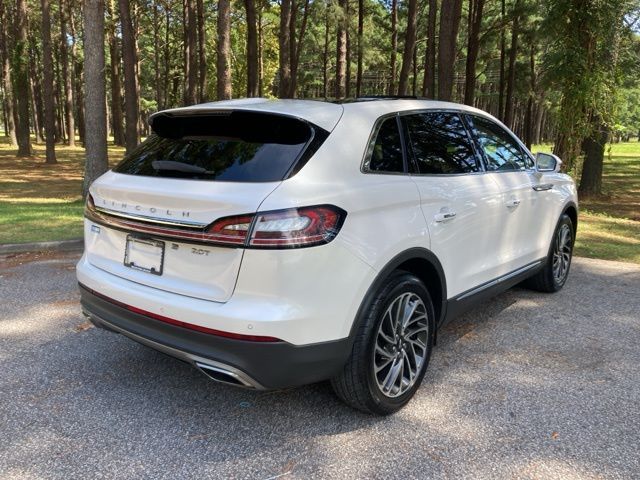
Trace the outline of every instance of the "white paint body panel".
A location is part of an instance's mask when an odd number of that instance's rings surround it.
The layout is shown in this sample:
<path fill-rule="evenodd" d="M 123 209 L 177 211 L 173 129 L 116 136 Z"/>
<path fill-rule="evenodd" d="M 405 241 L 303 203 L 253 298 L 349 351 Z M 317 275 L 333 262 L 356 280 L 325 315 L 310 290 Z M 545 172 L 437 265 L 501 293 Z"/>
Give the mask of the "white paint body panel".
<path fill-rule="evenodd" d="M 127 268 L 123 264 L 125 233 L 101 226 L 99 235 L 92 231 L 90 221 L 85 226 L 86 250 L 76 269 L 80 283 L 120 302 L 152 312 L 209 328 L 241 334 L 273 336 L 299 346 L 348 337 L 360 304 L 380 271 L 398 254 L 415 246 L 432 251 L 439 260 L 446 275 L 448 299 L 546 256 L 558 217 L 570 202 L 577 204 L 575 186 L 568 176 L 557 173 L 511 172 L 445 176 L 417 176 L 361 173 L 361 164 L 375 124 L 379 117 L 400 111 L 446 109 L 486 114 L 462 105 L 416 100 L 389 100 L 337 105 L 320 102 L 253 99 L 187 107 L 184 111 L 230 109 L 258 110 L 302 118 L 332 132 L 321 147 L 296 175 L 280 183 L 233 183 L 153 178 L 107 173 L 90 187 L 97 205 L 123 212 L 140 213 L 166 220 L 182 217 L 182 211 L 189 211 L 189 220 L 208 224 L 223 216 L 322 204 L 336 205 L 348 213 L 339 235 L 330 244 L 302 249 L 265 250 L 207 247 L 209 256 L 194 255 L 186 242 L 173 251 L 168 240 L 164 274 L 160 277 Z M 456 211 L 455 219 L 437 223 L 434 216 L 445 209 Z M 533 184 L 554 183 L 550 191 L 534 192 Z M 522 203 L 512 210 L 505 203 L 516 195 Z"/>

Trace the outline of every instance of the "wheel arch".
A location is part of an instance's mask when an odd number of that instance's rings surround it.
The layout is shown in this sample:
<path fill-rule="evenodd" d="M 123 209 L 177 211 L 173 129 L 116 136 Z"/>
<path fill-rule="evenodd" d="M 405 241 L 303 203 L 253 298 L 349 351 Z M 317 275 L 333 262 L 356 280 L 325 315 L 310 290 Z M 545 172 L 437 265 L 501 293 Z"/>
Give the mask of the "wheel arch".
<path fill-rule="evenodd" d="M 415 247 L 404 251 L 392 258 L 379 272 L 367 291 L 356 314 L 356 318 L 351 329 L 350 338 L 354 336 L 366 312 L 367 306 L 380 288 L 393 272 L 403 270 L 413 274 L 424 283 L 431 296 L 436 317 L 436 325 L 440 325 L 446 316 L 447 292 L 446 279 L 442 265 L 434 253 L 424 248 Z"/>
<path fill-rule="evenodd" d="M 577 231 L 578 225 L 578 210 L 577 205 L 573 202 L 569 202 L 564 208 L 562 214 L 568 215 L 571 220 L 573 225 L 574 235 L 574 242 Z"/>

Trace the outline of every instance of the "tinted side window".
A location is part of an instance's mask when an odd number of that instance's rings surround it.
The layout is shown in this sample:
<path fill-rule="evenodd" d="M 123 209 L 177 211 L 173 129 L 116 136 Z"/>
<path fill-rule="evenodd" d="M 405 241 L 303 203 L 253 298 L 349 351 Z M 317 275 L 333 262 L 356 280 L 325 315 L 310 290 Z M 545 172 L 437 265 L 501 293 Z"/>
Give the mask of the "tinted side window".
<path fill-rule="evenodd" d="M 420 174 L 452 174 L 476 172 L 479 170 L 475 153 L 465 128 L 459 116 L 455 113 L 437 112 L 429 112 L 427 113 L 415 114 L 404 117 L 405 124 L 407 128 L 411 150 Z"/>
<path fill-rule="evenodd" d="M 370 152 L 365 163 L 365 170 L 373 172 L 379 172 L 404 173 L 404 165 L 401 140 L 396 118 L 396 116 L 383 121 L 378 130 L 375 141 L 370 148 Z"/>
<path fill-rule="evenodd" d="M 469 118 L 480 148 L 484 155 L 487 165 L 487 171 L 498 171 L 521 170 L 532 167 L 533 163 L 529 156 L 524 153 L 519 144 L 515 141 L 511 135 L 498 125 L 485 118 L 474 116 L 470 116 Z"/>

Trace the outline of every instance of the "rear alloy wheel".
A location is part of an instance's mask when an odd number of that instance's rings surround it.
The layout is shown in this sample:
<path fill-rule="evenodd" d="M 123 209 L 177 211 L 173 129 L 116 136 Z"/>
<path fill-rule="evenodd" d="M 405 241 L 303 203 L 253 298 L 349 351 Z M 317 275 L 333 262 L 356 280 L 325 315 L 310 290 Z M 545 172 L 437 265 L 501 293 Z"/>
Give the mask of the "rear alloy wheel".
<path fill-rule="evenodd" d="M 427 311 L 422 299 L 412 291 L 398 296 L 387 309 L 379 325 L 373 355 L 373 371 L 378 387 L 384 395 L 392 398 L 400 396 L 413 387 L 427 355 L 427 347 L 429 331 Z"/>
<path fill-rule="evenodd" d="M 571 264 L 574 241 L 574 227 L 569 215 L 563 214 L 560 218 L 556 227 L 546 262 L 543 268 L 535 275 L 525 282 L 526 286 L 535 290 L 543 292 L 551 293 L 559 291 L 564 285 L 568 277 Z"/>
<path fill-rule="evenodd" d="M 369 413 L 386 415 L 401 409 L 411 398 L 419 387 L 428 365 L 433 343 L 435 324 L 434 311 L 429 292 L 419 278 L 406 272 L 398 271 L 393 274 L 378 291 L 369 303 L 363 306 L 364 314 L 355 337 L 351 355 L 342 372 L 331 381 L 337 395 L 350 406 Z"/>

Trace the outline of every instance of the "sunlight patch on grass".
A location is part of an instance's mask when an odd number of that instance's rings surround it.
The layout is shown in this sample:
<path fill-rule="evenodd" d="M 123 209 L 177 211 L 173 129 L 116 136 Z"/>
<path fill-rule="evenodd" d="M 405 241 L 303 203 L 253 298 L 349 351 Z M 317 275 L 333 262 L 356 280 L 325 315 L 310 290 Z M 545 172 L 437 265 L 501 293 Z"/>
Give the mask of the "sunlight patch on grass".
<path fill-rule="evenodd" d="M 631 262 L 640 264 L 640 221 L 617 218 L 584 210 L 580 215 L 575 247 L 575 254 L 579 256 Z"/>

